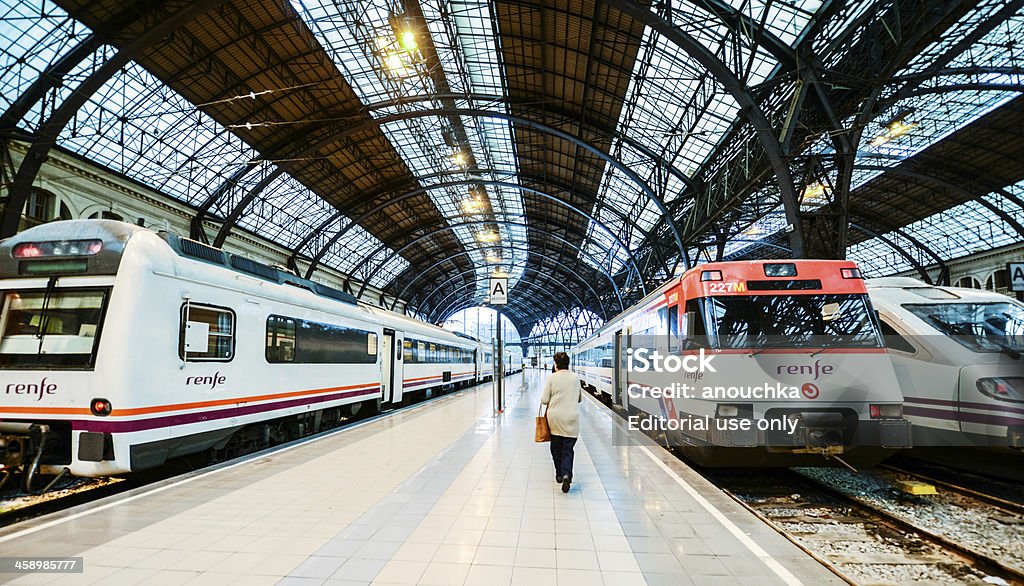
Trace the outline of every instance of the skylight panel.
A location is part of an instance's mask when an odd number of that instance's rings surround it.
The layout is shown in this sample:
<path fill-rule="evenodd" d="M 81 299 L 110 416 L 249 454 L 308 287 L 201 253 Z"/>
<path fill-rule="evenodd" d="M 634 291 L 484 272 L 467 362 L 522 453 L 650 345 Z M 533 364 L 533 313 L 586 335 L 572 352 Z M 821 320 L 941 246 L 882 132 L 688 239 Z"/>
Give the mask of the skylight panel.
<path fill-rule="evenodd" d="M 86 37 L 89 31 L 85 26 L 69 18 L 66 12 L 48 0 L 0 0 L 0 112 L 4 111 L 37 80 L 50 63 Z"/>
<path fill-rule="evenodd" d="M 902 231 L 919 241 L 945 260 L 949 260 L 1019 242 L 1019 236 L 1012 227 L 977 201 L 969 201 L 905 226 Z M 873 238 L 849 247 L 848 257 L 859 263 L 867 276 L 884 276 L 913 269 L 911 263 L 880 239 Z M 1020 223 L 1024 223 L 1024 211 L 1020 207 L 997 194 L 989 194 L 983 198 L 992 205 L 997 207 Z M 917 257 L 919 263 L 926 266 L 936 262 L 912 242 L 895 232 L 883 235 Z M 1018 197 L 1024 197 L 1024 182 L 1020 182 L 1006 189 Z"/>

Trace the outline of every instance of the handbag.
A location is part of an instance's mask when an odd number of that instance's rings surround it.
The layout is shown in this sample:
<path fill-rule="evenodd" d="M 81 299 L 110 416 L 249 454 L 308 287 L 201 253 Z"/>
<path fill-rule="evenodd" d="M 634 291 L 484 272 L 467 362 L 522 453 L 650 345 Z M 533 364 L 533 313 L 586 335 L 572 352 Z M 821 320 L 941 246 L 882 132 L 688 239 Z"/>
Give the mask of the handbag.
<path fill-rule="evenodd" d="M 538 410 L 538 414 L 536 418 L 535 442 L 540 443 L 551 441 L 551 436 L 550 429 L 546 415 L 546 413 L 542 416 L 540 412 L 543 408 L 542 404 Z"/>

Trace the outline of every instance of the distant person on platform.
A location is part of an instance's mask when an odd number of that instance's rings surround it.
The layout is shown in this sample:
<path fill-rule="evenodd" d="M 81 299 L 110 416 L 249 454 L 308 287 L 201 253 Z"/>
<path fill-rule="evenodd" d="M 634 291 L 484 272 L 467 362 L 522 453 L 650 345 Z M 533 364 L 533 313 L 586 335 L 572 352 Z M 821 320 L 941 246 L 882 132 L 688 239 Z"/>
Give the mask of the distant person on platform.
<path fill-rule="evenodd" d="M 553 356 L 555 371 L 547 378 L 541 399 L 541 405 L 547 405 L 546 415 L 551 434 L 550 448 L 556 473 L 556 482 L 561 483 L 562 493 L 569 492 L 573 471 L 574 448 L 579 432 L 579 410 L 578 405 L 582 400 L 580 381 L 569 369 L 569 356 L 563 352 L 558 352 Z"/>

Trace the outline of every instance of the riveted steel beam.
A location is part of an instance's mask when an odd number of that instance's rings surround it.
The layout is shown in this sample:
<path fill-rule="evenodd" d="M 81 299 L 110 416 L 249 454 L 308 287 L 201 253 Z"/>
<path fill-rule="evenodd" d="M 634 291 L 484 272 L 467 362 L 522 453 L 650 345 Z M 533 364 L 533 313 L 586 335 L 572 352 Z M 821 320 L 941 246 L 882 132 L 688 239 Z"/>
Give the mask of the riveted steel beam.
<path fill-rule="evenodd" d="M 17 232 L 24 206 L 30 194 L 36 177 L 60 133 L 84 104 L 106 83 L 132 60 L 138 57 L 149 47 L 167 36 L 179 27 L 226 0 L 196 0 L 168 14 L 164 13 L 165 3 L 145 17 L 156 21 L 149 28 L 122 45 L 118 52 L 81 82 L 61 105 L 42 123 L 11 184 L 5 209 L 0 220 L 0 239 L 12 236 Z"/>
<path fill-rule="evenodd" d="M 421 241 L 442 233 L 461 227 L 486 224 L 496 224 L 522 227 L 537 232 L 573 248 L 590 258 L 591 262 L 598 263 L 584 249 L 553 232 L 521 222 L 491 219 L 486 220 L 468 221 L 441 227 L 421 235 L 398 250 L 393 251 L 377 263 L 376 267 L 362 279 L 362 284 L 356 295 L 357 299 L 361 297 L 369 283 L 390 260 Z M 611 274 L 602 268 L 596 268 L 597 272 L 606 277 L 612 285 L 614 291 L 619 303 L 620 310 L 624 310 L 623 300 L 616 282 Z M 483 252 L 487 246 L 481 246 L 452 256 L 462 256 L 474 252 Z M 441 263 L 436 263 L 427 269 L 419 272 L 417 278 L 425 274 Z M 380 247 L 364 258 L 373 258 L 384 249 Z M 574 267 L 558 263 L 568 270 L 575 271 Z M 403 296 L 409 285 L 401 291 Z M 534 254 L 533 249 L 526 254 Z M 546 256 L 550 260 L 556 260 Z"/>

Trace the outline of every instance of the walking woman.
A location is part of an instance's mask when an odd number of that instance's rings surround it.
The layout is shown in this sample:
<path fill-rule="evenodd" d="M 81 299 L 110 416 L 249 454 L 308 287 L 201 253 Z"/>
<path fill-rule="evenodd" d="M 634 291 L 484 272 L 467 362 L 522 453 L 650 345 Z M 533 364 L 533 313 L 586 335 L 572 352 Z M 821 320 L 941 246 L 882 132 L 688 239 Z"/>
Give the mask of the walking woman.
<path fill-rule="evenodd" d="M 551 434 L 550 447 L 556 474 L 556 482 L 561 483 L 562 493 L 569 493 L 573 470 L 574 448 L 579 432 L 579 416 L 578 405 L 582 399 L 580 381 L 569 369 L 569 356 L 563 352 L 559 352 L 554 355 L 555 372 L 547 377 L 540 404 L 547 405 L 546 415 Z"/>

